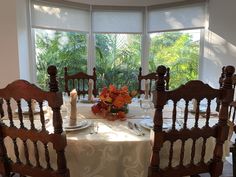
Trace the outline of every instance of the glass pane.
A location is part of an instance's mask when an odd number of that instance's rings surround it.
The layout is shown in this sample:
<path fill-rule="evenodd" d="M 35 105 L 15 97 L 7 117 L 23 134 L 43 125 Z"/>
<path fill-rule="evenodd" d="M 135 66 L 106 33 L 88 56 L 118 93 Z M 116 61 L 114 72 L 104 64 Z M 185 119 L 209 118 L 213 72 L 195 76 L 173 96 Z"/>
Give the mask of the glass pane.
<path fill-rule="evenodd" d="M 64 76 L 64 67 L 67 66 L 68 68 L 68 74 L 72 74 L 76 73 L 80 71 L 87 72 L 87 33 L 69 32 L 39 29 L 35 29 L 35 47 L 36 55 L 37 77 L 37 84 L 42 88 L 47 89 L 47 78 L 48 80 L 47 67 L 50 65 L 56 65 L 58 70 L 58 77 L 60 90 L 64 90 L 64 84 L 63 80 Z"/>
<path fill-rule="evenodd" d="M 111 84 L 113 84 L 119 87 L 126 85 L 128 86 L 129 90 L 137 89 L 137 83 L 138 70 L 141 65 L 141 34 L 96 34 L 96 64 L 98 80 L 98 88 L 100 89 Z"/>
<path fill-rule="evenodd" d="M 200 42 L 200 29 L 196 30 L 190 30 L 170 32 L 154 33 L 150 34 L 151 42 L 150 46 L 149 67 L 149 71 L 151 72 L 155 71 L 158 65 L 164 65 L 170 68 L 170 89 L 174 89 L 190 80 L 198 79 L 199 58 Z"/>

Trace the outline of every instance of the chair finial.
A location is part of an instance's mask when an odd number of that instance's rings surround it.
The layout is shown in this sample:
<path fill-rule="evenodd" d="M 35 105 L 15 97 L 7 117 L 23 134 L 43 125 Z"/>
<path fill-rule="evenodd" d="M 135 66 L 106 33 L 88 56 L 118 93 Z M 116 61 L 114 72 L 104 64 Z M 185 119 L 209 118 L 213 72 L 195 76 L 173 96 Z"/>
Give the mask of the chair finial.
<path fill-rule="evenodd" d="M 163 65 L 159 65 L 161 66 L 158 66 L 156 71 L 158 76 L 158 78 L 156 82 L 156 90 L 159 91 L 164 91 L 165 89 L 165 82 L 164 77 L 166 73 L 167 70 L 165 66 Z"/>
<path fill-rule="evenodd" d="M 231 65 L 227 66 L 224 68 L 225 78 L 223 79 L 223 83 L 222 87 L 226 89 L 230 89 L 233 88 L 232 85 L 232 77 L 235 71 L 235 70 L 234 66 L 229 66 Z"/>
<path fill-rule="evenodd" d="M 50 78 L 49 84 L 50 92 L 57 92 L 59 90 L 58 87 L 57 74 L 57 70 L 56 66 L 52 65 L 50 65 L 47 70 L 48 74 L 49 74 Z"/>

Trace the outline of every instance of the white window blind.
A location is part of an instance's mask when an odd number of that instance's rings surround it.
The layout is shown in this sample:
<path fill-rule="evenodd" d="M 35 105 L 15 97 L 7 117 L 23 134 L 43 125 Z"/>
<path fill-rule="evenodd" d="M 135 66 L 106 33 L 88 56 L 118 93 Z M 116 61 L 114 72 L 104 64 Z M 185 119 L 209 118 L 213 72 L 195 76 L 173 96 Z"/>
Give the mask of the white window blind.
<path fill-rule="evenodd" d="M 142 33 L 143 23 L 142 11 L 94 11 L 92 15 L 92 20 L 93 32 L 113 33 Z"/>
<path fill-rule="evenodd" d="M 190 5 L 187 6 L 175 7 L 163 9 L 150 10 L 148 14 L 148 31 L 151 32 L 155 32 L 173 30 L 186 29 L 195 28 L 199 28 L 204 27 L 205 23 L 205 8 L 204 3 L 200 4 Z"/>
<path fill-rule="evenodd" d="M 85 31 L 85 32 L 89 31 L 89 14 L 90 16 L 89 10 L 83 10 L 61 6 L 54 5 L 54 4 L 39 2 L 34 1 L 32 2 L 31 11 L 32 27 L 37 28 L 57 29 L 61 30 L 76 31 Z"/>

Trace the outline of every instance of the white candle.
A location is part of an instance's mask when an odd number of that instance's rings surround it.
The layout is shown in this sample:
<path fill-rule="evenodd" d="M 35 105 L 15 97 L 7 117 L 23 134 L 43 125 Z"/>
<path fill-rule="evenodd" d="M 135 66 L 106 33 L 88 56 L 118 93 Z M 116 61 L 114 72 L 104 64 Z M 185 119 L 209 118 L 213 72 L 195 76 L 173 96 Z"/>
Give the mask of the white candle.
<path fill-rule="evenodd" d="M 77 109 L 76 105 L 77 99 L 77 94 L 76 89 L 74 89 L 70 92 L 70 96 L 71 110 L 70 121 L 70 125 L 74 125 L 76 124 L 77 114 Z"/>
<path fill-rule="evenodd" d="M 91 101 L 92 101 L 92 90 L 93 84 L 92 80 L 89 80 L 88 85 L 88 100 Z"/>

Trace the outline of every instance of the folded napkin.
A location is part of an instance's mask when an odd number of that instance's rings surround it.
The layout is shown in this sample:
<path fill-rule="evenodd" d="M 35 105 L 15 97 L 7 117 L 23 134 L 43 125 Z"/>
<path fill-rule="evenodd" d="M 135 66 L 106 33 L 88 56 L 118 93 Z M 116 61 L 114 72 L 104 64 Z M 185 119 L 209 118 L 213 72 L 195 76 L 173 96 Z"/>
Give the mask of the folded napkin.
<path fill-rule="evenodd" d="M 70 121 L 70 125 L 74 125 L 76 124 L 77 114 L 77 109 L 76 105 L 77 99 L 77 94 L 76 89 L 74 89 L 70 92 L 70 96 L 71 110 Z"/>

